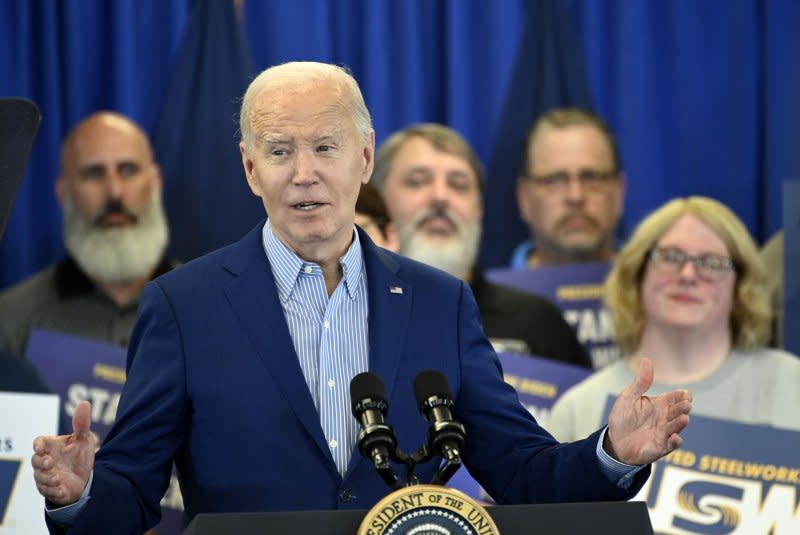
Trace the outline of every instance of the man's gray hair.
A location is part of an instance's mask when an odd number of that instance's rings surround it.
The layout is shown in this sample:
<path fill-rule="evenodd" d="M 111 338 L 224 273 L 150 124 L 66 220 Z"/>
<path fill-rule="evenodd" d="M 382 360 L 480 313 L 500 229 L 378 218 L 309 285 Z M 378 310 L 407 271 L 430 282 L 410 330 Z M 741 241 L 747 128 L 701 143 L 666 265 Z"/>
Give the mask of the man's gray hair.
<path fill-rule="evenodd" d="M 333 81 L 336 85 L 340 102 L 351 112 L 356 127 L 364 140 L 369 139 L 372 128 L 371 118 L 358 84 L 350 71 L 345 67 L 320 62 L 289 62 L 268 68 L 260 73 L 249 85 L 243 98 L 240 114 L 240 126 L 241 138 L 249 152 L 254 140 L 251 125 L 254 99 L 264 90 L 282 89 L 324 81 Z"/>

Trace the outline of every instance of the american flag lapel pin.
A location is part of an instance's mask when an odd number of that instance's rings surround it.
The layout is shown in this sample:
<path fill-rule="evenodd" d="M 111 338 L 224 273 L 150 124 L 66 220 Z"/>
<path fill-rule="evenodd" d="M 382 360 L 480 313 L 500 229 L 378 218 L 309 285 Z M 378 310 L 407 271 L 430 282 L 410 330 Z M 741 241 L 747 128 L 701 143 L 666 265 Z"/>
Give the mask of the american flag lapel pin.
<path fill-rule="evenodd" d="M 403 294 L 403 290 L 401 287 L 395 286 L 391 286 L 390 285 L 389 290 L 391 294 L 399 294 L 397 295 Z"/>

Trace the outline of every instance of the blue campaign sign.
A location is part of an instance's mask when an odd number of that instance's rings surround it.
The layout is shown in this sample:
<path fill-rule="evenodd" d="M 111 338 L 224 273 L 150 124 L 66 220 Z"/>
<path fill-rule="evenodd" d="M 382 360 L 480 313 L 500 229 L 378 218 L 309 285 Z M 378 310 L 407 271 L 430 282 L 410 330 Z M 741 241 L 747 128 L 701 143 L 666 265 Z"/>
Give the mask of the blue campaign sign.
<path fill-rule="evenodd" d="M 126 352 L 124 348 L 97 341 L 40 330 L 34 330 L 30 335 L 26 356 L 38 369 L 50 388 L 60 397 L 63 411 L 67 416 L 72 416 L 79 401 L 88 400 L 92 403 L 92 428 L 103 441 L 115 418 L 121 390 L 126 378 L 125 368 L 126 360 Z"/>
<path fill-rule="evenodd" d="M 591 371 L 584 368 L 570 365 L 539 357 L 512 353 L 499 353 L 499 357 L 502 365 L 505 381 L 516 389 L 521 403 L 539 420 L 546 420 L 554 403 L 567 389 L 581 381 L 590 375 Z"/>
<path fill-rule="evenodd" d="M 569 388 L 589 376 L 592 372 L 586 369 L 535 356 L 506 353 L 499 353 L 499 357 L 502 365 L 505 380 L 516 389 L 521 403 L 532 413 L 537 420 L 546 421 L 549 412 L 556 400 Z M 493 501 L 463 467 L 453 476 L 448 485 L 458 489 L 475 499 L 489 503 Z"/>
<path fill-rule="evenodd" d="M 126 352 L 124 348 L 98 341 L 41 330 L 34 330 L 30 335 L 26 356 L 37 368 L 50 387 L 60 398 L 64 415 L 72 416 L 79 402 L 87 399 L 92 405 L 92 428 L 103 442 L 115 419 L 121 392 L 126 379 Z M 158 535 L 179 534 L 183 527 L 183 504 L 176 475 L 173 469 L 170 485 L 162 502 L 162 521 L 154 530 Z"/>
<path fill-rule="evenodd" d="M 614 342 L 613 327 L 610 315 L 603 305 L 603 283 L 610 269 L 610 263 L 589 263 L 551 266 L 523 270 L 495 269 L 487 271 L 487 278 L 493 282 L 546 297 L 560 307 L 567 322 L 573 327 L 580 342 L 584 344 L 591 357 L 595 369 L 601 368 L 621 358 L 621 352 Z"/>
<path fill-rule="evenodd" d="M 647 501 L 654 530 L 658 533 L 756 535 L 800 534 L 800 460 L 797 454 L 800 443 L 800 432 L 759 425 L 749 425 L 692 415 L 691 424 L 682 432 L 683 446 L 655 463 L 649 481 L 635 499 Z M 609 413 L 614 397 L 608 397 L 605 414 Z"/>

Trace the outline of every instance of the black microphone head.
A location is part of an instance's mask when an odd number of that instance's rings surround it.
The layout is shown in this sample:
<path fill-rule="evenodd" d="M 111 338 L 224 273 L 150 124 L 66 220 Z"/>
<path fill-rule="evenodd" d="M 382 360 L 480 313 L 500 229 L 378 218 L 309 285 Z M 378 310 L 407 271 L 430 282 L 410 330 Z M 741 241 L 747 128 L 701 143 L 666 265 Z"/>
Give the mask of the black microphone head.
<path fill-rule="evenodd" d="M 374 401 L 383 403 L 385 408 L 388 404 L 387 397 L 384 385 L 380 377 L 373 373 L 369 372 L 364 372 L 357 375 L 351 380 L 350 387 L 351 409 L 355 417 L 359 419 L 359 413 L 363 411 L 363 408 L 357 410 L 357 408 L 366 397 Z"/>
<path fill-rule="evenodd" d="M 440 372 L 431 369 L 420 372 L 414 379 L 414 390 L 417 403 L 421 413 L 426 401 L 431 397 L 435 396 L 443 399 L 452 400 L 452 396 L 446 378 Z"/>

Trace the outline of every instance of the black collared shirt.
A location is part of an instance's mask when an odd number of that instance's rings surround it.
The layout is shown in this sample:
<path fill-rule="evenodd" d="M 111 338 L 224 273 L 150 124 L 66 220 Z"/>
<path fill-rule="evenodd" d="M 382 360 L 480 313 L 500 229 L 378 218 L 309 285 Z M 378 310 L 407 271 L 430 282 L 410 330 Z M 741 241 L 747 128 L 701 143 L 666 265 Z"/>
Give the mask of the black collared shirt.
<path fill-rule="evenodd" d="M 0 348 L 20 356 L 24 355 L 30 333 L 35 328 L 102 341 L 121 346 L 127 346 L 137 315 L 139 296 L 121 307 L 114 300 L 97 288 L 93 284 L 71 257 L 67 256 L 60 262 L 47 268 L 0 294 Z M 158 264 L 152 279 L 174 268 L 178 263 L 164 259 Z"/>
<path fill-rule="evenodd" d="M 584 347 L 578 340 L 575 333 L 563 317 L 559 308 L 544 297 L 491 283 L 486 280 L 481 269 L 476 267 L 473 271 L 470 285 L 476 300 L 480 312 L 485 334 L 498 352 L 507 351 L 530 354 L 586 368 L 592 368 L 591 361 Z"/>

